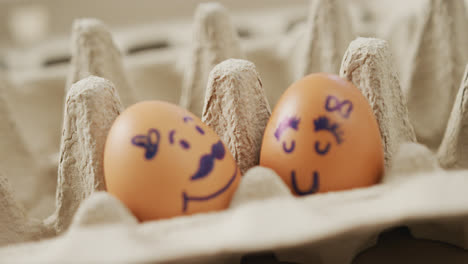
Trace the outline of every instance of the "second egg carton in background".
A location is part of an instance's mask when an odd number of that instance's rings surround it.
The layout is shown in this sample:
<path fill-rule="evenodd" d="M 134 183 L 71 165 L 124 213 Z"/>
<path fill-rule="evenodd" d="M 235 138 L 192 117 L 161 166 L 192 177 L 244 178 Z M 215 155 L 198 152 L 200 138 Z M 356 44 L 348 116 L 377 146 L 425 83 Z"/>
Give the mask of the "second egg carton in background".
<path fill-rule="evenodd" d="M 376 13 L 362 14 L 357 18 L 342 1 L 311 0 L 307 23 L 297 23 L 288 33 L 269 38 L 240 42 L 226 10 L 218 4 L 202 4 L 195 13 L 193 41 L 183 63 L 178 65 L 168 52 L 155 54 L 125 68 L 111 34 L 100 21 L 89 19 L 77 21 L 73 27 L 71 68 L 65 85 L 58 76 L 35 80 L 59 88 L 36 92 L 30 87 L 2 82 L 2 143 L 4 147 L 1 164 L 6 176 L 0 179 L 0 243 L 7 246 L 19 242 L 32 242 L 0 249 L 0 259 L 7 261 L 62 262 L 78 256 L 84 261 L 113 261 L 126 262 L 143 261 L 164 262 L 237 263 L 244 253 L 273 250 L 281 259 L 306 263 L 349 263 L 357 253 L 374 244 L 379 233 L 394 226 L 407 225 L 415 237 L 439 240 L 467 249 L 468 183 L 466 148 L 466 103 L 465 92 L 468 88 L 467 63 L 467 36 L 463 31 L 467 24 L 464 1 L 420 0 L 422 8 L 402 13 L 383 23 L 377 20 L 365 24 Z M 163 99 L 178 103 L 198 115 L 220 135 L 227 144 L 244 173 L 241 183 L 230 208 L 225 211 L 138 224 L 127 208 L 103 191 L 102 153 L 106 135 L 113 121 L 126 105 L 144 99 Z M 354 83 L 369 101 L 378 120 L 385 149 L 386 174 L 382 183 L 373 187 L 294 198 L 275 172 L 257 166 L 261 137 L 272 106 L 290 83 L 308 73 L 319 71 L 337 73 Z M 375 34 L 390 41 L 371 38 L 355 38 L 354 31 Z M 47 113 L 42 119 L 31 118 L 28 113 L 41 110 Z M 62 141 L 54 129 L 60 126 L 63 119 Z M 61 112 L 65 90 L 68 91 L 62 118 Z M 205 100 L 215 100 L 214 107 L 204 106 Z M 20 110 L 13 102 L 19 102 L 28 106 Z M 60 143 L 59 157 L 54 154 L 58 148 L 54 140 Z M 234 121 L 221 126 L 220 120 Z M 54 169 L 58 160 L 58 176 Z M 352 8 L 360 7 L 356 0 Z M 8 186 L 7 177 L 15 191 Z M 255 142 L 247 146 L 241 142 Z"/>

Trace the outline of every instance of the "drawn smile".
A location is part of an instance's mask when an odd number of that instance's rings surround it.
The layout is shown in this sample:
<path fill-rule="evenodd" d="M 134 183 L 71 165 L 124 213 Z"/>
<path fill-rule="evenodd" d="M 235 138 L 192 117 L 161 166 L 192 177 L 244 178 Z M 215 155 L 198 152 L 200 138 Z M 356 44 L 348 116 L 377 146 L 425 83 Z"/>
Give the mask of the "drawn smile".
<path fill-rule="evenodd" d="M 301 196 L 305 195 L 312 194 L 318 191 L 319 189 L 320 184 L 319 179 L 319 173 L 316 171 L 313 172 L 312 183 L 308 190 L 301 190 L 298 185 L 296 179 L 296 174 L 294 170 L 292 170 L 291 173 L 291 177 L 292 187 L 295 193 Z"/>
<path fill-rule="evenodd" d="M 231 186 L 235 179 L 237 174 L 237 169 L 238 171 L 237 165 L 235 165 L 235 170 L 227 184 L 217 191 L 211 194 L 204 196 L 189 196 L 185 191 L 182 193 L 183 199 L 183 212 L 186 212 L 188 205 L 189 201 L 204 201 L 212 199 L 222 194 L 223 193 Z"/>
<path fill-rule="evenodd" d="M 214 164 L 216 160 L 223 160 L 226 152 L 223 142 L 219 141 L 213 144 L 211 148 L 211 153 L 203 155 L 200 159 L 199 163 L 199 167 L 197 171 L 190 177 L 192 181 L 201 179 L 208 176 L 214 168 Z M 215 192 L 211 194 L 203 196 L 189 196 L 185 191 L 182 193 L 183 199 L 183 212 L 186 212 L 188 205 L 189 201 L 204 201 L 212 199 L 220 195 L 226 191 L 230 187 L 234 181 L 238 171 L 237 165 L 235 165 L 235 170 L 229 181 L 222 188 Z"/>

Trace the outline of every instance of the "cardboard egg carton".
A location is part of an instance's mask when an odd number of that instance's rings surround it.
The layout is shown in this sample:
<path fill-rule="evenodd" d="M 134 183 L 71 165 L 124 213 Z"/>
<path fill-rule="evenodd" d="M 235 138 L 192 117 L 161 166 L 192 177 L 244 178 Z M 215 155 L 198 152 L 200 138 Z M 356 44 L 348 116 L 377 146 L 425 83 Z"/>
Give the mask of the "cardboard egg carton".
<path fill-rule="evenodd" d="M 219 3 L 203 4 L 196 10 L 192 40 L 181 59 L 175 56 L 176 50 L 158 51 L 125 65 L 112 35 L 100 21 L 89 19 L 76 21 L 72 34 L 72 57 L 65 84 L 62 69 L 39 75 L 23 75 L 31 84 L 24 86 L 9 81 L 9 76 L 1 75 L 0 114 L 2 118 L 0 196 L 0 259 L 4 262 L 34 262 L 61 263 L 76 259 L 83 262 L 238 263 L 245 254 L 267 251 L 272 252 L 281 260 L 302 263 L 350 263 L 359 252 L 374 245 L 380 232 L 396 226 L 408 226 L 413 236 L 446 242 L 467 249 L 468 178 L 466 150 L 466 92 L 468 88 L 468 36 L 462 32 L 467 23 L 464 1 L 421 0 L 421 7 L 381 25 L 375 20 L 371 23 L 360 21 L 341 0 L 316 0 L 311 2 L 306 23 L 298 23 L 289 32 L 251 40 L 240 40 L 227 11 Z M 118 199 L 106 193 L 102 167 L 104 141 L 112 123 L 126 105 L 144 99 L 166 99 L 180 104 L 201 117 L 225 142 L 244 174 L 228 210 L 140 223 Z M 274 104 L 291 81 L 316 70 L 337 73 L 354 83 L 368 100 L 378 121 L 384 145 L 386 171 L 382 183 L 371 187 L 299 197 L 294 197 L 276 173 L 270 169 L 257 166 L 262 134 Z M 379 25 L 375 32 L 380 38 L 356 38 L 355 32 L 365 32 L 373 22 Z M 138 90 L 142 81 L 150 91 Z M 408 32 L 400 32 L 409 25 Z"/>

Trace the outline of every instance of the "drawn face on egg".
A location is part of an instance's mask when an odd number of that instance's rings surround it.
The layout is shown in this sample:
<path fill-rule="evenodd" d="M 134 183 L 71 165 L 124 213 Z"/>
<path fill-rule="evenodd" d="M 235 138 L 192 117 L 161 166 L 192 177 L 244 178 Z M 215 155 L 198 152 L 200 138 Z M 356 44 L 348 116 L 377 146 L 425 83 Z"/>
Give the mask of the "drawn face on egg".
<path fill-rule="evenodd" d="M 162 108 L 162 103 L 155 104 L 146 103 L 144 112 L 137 109 L 131 120 L 123 115 L 124 122 L 117 120 L 116 129 L 112 128 L 108 138 L 108 142 L 118 141 L 125 141 L 124 146 L 126 154 L 108 158 L 107 167 L 105 171 L 108 190 L 122 200 L 135 214 L 140 220 L 148 220 L 222 209 L 227 207 L 239 181 L 240 172 L 234 159 L 216 133 L 190 113 L 176 106 L 165 103 Z M 106 143 L 106 152 L 111 152 L 114 145 Z M 115 153 L 124 153 L 116 147 Z M 128 123 L 120 128 L 119 123 Z"/>
<path fill-rule="evenodd" d="M 359 90 L 351 84 L 338 77 L 326 74 L 312 74 L 295 83 L 288 88 L 278 102 L 271 116 L 264 133 L 260 157 L 260 165 L 274 170 L 290 188 L 293 193 L 300 196 L 321 192 L 347 189 L 372 185 L 379 181 L 383 170 L 383 150 L 377 123 L 369 105 Z"/>
<path fill-rule="evenodd" d="M 211 153 L 207 153 L 199 158 L 199 168 L 190 176 L 190 181 L 199 181 L 210 175 L 214 168 L 216 161 L 222 162 L 224 159 L 226 151 L 225 147 L 221 140 L 219 140 L 211 145 Z M 147 135 L 137 135 L 132 138 L 132 144 L 143 149 L 144 149 L 144 158 L 149 161 L 153 159 L 158 154 L 159 142 L 161 140 L 161 136 L 159 130 L 155 128 L 148 129 Z M 238 173 L 238 167 L 234 165 L 234 170 L 228 182 L 223 186 L 214 190 L 210 193 L 199 195 L 191 195 L 186 191 L 182 191 L 182 204 L 183 212 L 187 211 L 190 202 L 199 202 L 208 201 L 224 193 L 233 183 Z M 167 136 L 170 145 L 172 146 L 181 148 L 181 150 L 190 151 L 190 142 L 185 139 L 176 139 L 176 129 L 171 129 Z M 194 123 L 193 117 L 188 116 L 183 117 L 183 123 Z M 197 133 L 201 135 L 205 134 L 204 130 L 198 125 L 193 125 Z"/>
<path fill-rule="evenodd" d="M 308 130 L 307 129 L 311 130 L 315 133 L 328 133 L 335 139 L 331 141 L 324 141 L 323 138 L 317 138 L 315 141 L 312 155 L 326 156 L 333 146 L 338 147 L 343 141 L 344 133 L 338 122 L 333 122 L 328 115 L 322 115 L 312 120 L 308 120 L 308 123 L 301 125 L 301 121 L 300 117 L 292 116 L 283 118 L 276 129 L 274 135 L 277 141 L 279 141 L 285 154 L 293 155 L 296 145 L 296 140 L 292 139 L 288 144 L 285 139 L 281 141 L 281 135 L 288 130 L 299 132 L 301 126 L 306 126 L 302 129 Z M 348 118 L 352 112 L 353 106 L 352 102 L 348 100 L 341 101 L 334 95 L 327 96 L 324 108 L 327 112 L 331 112 L 338 111 L 343 118 Z M 298 185 L 296 177 L 296 170 L 292 169 L 290 174 L 293 191 L 298 195 L 303 195 L 312 194 L 318 191 L 320 186 L 320 172 L 314 169 L 311 174 L 312 184 L 307 188 L 302 188 Z"/>

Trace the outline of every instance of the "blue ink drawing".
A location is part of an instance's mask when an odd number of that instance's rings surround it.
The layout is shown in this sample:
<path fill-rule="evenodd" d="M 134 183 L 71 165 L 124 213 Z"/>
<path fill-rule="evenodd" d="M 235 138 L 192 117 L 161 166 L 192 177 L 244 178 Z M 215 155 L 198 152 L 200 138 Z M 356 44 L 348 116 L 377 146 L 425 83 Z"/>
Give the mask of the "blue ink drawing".
<path fill-rule="evenodd" d="M 324 149 L 320 148 L 320 143 L 321 142 L 317 141 L 315 143 L 315 149 L 316 153 L 320 155 L 324 155 L 328 153 L 330 149 L 331 145 L 330 143 L 327 143 L 326 147 Z"/>
<path fill-rule="evenodd" d="M 197 130 L 199 134 L 204 135 L 205 133 L 205 132 L 200 126 L 196 125 L 196 130 Z M 186 123 L 189 121 L 193 121 L 193 118 L 189 116 L 187 116 L 183 119 L 185 124 Z"/>
<path fill-rule="evenodd" d="M 199 126 L 197 124 L 196 128 L 198 132 L 202 135 L 206 134 L 205 133 L 203 129 Z"/>
<path fill-rule="evenodd" d="M 184 149 L 189 149 L 190 147 L 190 146 L 189 142 L 183 139 L 179 141 L 180 146 Z M 169 133 L 169 143 L 172 145 L 174 143 L 175 139 L 174 140 L 174 135 L 176 131 L 175 130 L 171 130 Z"/>
<path fill-rule="evenodd" d="M 290 153 L 293 152 L 294 148 L 295 150 L 295 142 L 296 141 L 292 140 L 291 145 L 289 148 L 287 147 L 286 142 L 283 142 L 283 149 L 286 153 Z"/>
<path fill-rule="evenodd" d="M 137 135 L 133 137 L 131 141 L 133 145 L 144 148 L 145 150 L 145 158 L 148 160 L 152 159 L 157 153 L 160 139 L 160 134 L 158 130 L 153 128 L 148 131 L 147 135 Z"/>
<path fill-rule="evenodd" d="M 176 131 L 175 130 L 171 130 L 169 133 L 169 141 L 171 145 L 174 143 L 174 135 Z"/>
<path fill-rule="evenodd" d="M 179 144 L 180 144 L 182 148 L 187 149 L 191 148 L 190 147 L 190 144 L 185 140 L 180 140 Z"/>
<path fill-rule="evenodd" d="M 309 189 L 302 191 L 299 187 L 296 180 L 296 174 L 294 170 L 292 170 L 291 173 L 291 177 L 292 187 L 295 193 L 301 196 L 315 193 L 316 192 L 319 190 L 320 183 L 319 182 L 319 173 L 315 171 L 313 173 L 313 181 Z"/>
<path fill-rule="evenodd" d="M 325 107 L 325 108 L 328 112 L 339 111 L 340 115 L 345 118 L 348 118 L 353 109 L 353 105 L 351 101 L 347 100 L 340 101 L 338 98 L 332 95 L 329 95 L 326 100 Z"/>
<path fill-rule="evenodd" d="M 289 128 L 293 129 L 297 131 L 298 130 L 298 126 L 301 120 L 295 117 L 288 117 L 284 119 L 280 122 L 280 123 L 276 130 L 275 129 L 274 135 L 277 140 L 279 140 L 282 134 Z"/>
<path fill-rule="evenodd" d="M 223 144 L 220 140 L 218 142 L 212 145 L 211 152 L 210 154 L 203 155 L 200 159 L 199 165 L 199 169 L 197 171 L 191 178 L 191 180 L 197 180 L 206 177 L 213 169 L 215 160 L 221 160 L 224 158 L 225 154 L 225 149 Z"/>
<path fill-rule="evenodd" d="M 185 116 L 183 119 L 185 123 L 189 121 L 193 121 L 193 118 L 189 116 Z"/>
<path fill-rule="evenodd" d="M 189 196 L 185 191 L 182 193 L 183 201 L 183 212 L 186 212 L 188 205 L 189 201 L 204 201 L 212 199 L 222 194 L 223 193 L 231 186 L 235 179 L 237 174 L 237 169 L 238 171 L 237 165 L 235 165 L 235 170 L 233 174 L 227 184 L 217 191 L 211 194 L 204 196 Z"/>
<path fill-rule="evenodd" d="M 332 123 L 329 118 L 325 116 L 321 116 L 314 120 L 314 131 L 316 132 L 324 130 L 325 131 L 329 131 L 335 137 L 337 144 L 341 144 L 343 140 L 342 138 L 343 136 L 343 132 L 340 127 L 341 126 L 337 123 Z"/>

